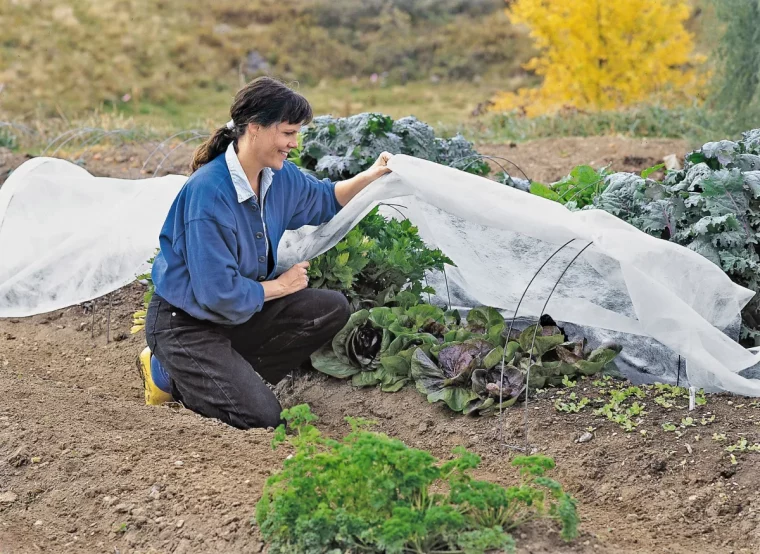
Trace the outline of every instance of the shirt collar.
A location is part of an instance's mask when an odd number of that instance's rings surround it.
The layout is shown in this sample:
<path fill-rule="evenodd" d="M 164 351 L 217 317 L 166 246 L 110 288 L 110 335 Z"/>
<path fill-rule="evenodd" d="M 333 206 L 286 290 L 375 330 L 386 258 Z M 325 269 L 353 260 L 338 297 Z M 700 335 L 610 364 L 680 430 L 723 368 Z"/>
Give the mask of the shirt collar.
<path fill-rule="evenodd" d="M 233 182 L 237 195 L 238 202 L 242 203 L 256 196 L 235 151 L 234 142 L 231 142 L 225 153 L 225 160 Z M 260 193 L 263 199 L 272 182 L 273 178 L 273 169 L 265 167 L 262 173 Z"/>

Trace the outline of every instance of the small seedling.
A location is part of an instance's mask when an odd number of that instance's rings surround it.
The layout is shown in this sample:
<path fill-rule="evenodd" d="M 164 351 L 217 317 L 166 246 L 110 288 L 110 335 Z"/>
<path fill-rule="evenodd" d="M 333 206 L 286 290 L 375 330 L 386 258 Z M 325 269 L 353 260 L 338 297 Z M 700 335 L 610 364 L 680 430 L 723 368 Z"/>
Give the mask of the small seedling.
<path fill-rule="evenodd" d="M 665 399 L 665 397 L 661 396 L 656 396 L 654 400 L 656 404 L 657 404 L 667 409 L 673 407 L 673 403 Z"/>
<path fill-rule="evenodd" d="M 634 402 L 630 407 L 626 409 L 626 412 L 629 416 L 634 417 L 647 414 L 644 410 L 644 406 L 639 404 L 638 402 Z"/>
<path fill-rule="evenodd" d="M 565 387 L 569 388 L 573 388 L 577 386 L 577 381 L 574 381 L 570 379 L 566 374 L 564 377 L 563 375 L 562 383 Z"/>
<path fill-rule="evenodd" d="M 557 410 L 561 412 L 570 413 L 578 413 L 590 402 L 588 398 L 584 397 L 577 402 L 572 401 L 570 402 L 562 402 L 559 400 L 555 401 L 554 405 Z M 574 392 L 567 398 L 570 400 L 576 400 Z"/>

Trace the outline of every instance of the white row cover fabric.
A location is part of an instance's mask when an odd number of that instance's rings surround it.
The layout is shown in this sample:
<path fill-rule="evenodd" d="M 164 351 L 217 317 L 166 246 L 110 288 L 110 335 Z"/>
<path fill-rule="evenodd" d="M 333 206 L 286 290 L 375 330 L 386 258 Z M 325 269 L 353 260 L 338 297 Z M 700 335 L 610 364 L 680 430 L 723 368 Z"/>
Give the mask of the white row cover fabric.
<path fill-rule="evenodd" d="M 660 344 L 687 361 L 688 382 L 694 386 L 760 396 L 760 380 L 745 378 L 738 373 L 759 363 L 760 358 L 721 332 L 734 326 L 753 292 L 734 284 L 720 268 L 691 250 L 649 236 L 606 212 L 596 210 L 571 212 L 562 205 L 482 178 L 417 158 L 397 154 L 389 163 L 393 172 L 366 188 L 328 224 L 287 233 L 280 246 L 279 269 L 310 259 L 332 247 L 378 203 L 395 204 L 418 227 L 423 240 L 447 254 L 457 267 L 448 267 L 445 277 L 430 275 L 437 291 L 435 301 L 465 308 L 477 305 L 495 306 L 510 318 L 524 293 L 518 316 L 537 317 L 553 289 L 546 311 L 556 320 L 584 328 L 604 330 L 611 336 L 632 336 L 631 344 Z M 80 167 L 59 159 L 36 158 L 19 167 L 0 190 L 0 317 L 19 317 L 50 311 L 102 296 L 131 282 L 146 266 L 158 245 L 158 234 L 169 206 L 187 178 L 180 176 L 133 180 L 94 177 Z M 548 258 L 567 242 L 566 246 L 539 271 Z"/>

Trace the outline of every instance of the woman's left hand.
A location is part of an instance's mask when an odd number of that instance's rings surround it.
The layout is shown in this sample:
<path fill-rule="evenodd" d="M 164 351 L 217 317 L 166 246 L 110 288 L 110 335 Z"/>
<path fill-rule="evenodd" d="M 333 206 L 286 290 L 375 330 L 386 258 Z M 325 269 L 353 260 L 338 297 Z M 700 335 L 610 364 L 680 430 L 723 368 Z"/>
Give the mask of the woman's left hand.
<path fill-rule="evenodd" d="M 374 180 L 387 173 L 391 172 L 391 170 L 387 165 L 393 155 L 387 152 L 382 152 L 377 159 L 373 164 L 367 171 L 371 174 Z"/>
<path fill-rule="evenodd" d="M 349 179 L 339 182 L 335 184 L 335 196 L 341 206 L 345 206 L 352 198 L 371 183 L 392 170 L 387 165 L 393 155 L 383 151 L 371 167 Z"/>

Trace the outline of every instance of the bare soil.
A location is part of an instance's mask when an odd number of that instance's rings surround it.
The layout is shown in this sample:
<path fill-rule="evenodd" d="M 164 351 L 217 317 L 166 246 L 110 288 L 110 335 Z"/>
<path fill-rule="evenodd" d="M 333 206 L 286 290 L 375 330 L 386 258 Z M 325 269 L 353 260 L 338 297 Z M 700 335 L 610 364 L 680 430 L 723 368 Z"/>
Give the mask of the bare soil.
<path fill-rule="evenodd" d="M 145 407 L 134 359 L 144 346 L 144 335 L 129 335 L 131 313 L 140 307 L 143 287 L 136 283 L 105 298 L 48 314 L 0 322 L 0 553 L 242 553 L 267 551 L 256 528 L 250 521 L 266 478 L 280 468 L 288 450 L 271 450 L 272 430 L 239 431 L 176 406 Z M 665 409 L 647 400 L 645 421 L 632 434 L 584 409 L 580 414 L 562 414 L 554 408 L 557 391 L 550 391 L 527 406 L 530 448 L 556 458 L 554 475 L 577 498 L 582 519 L 582 536 L 568 545 L 559 538 L 557 527 L 547 522 L 533 524 L 515 534 L 519 553 L 747 553 L 760 551 L 760 453 L 737 453 L 734 465 L 724 447 L 746 437 L 750 444 L 760 442 L 760 407 L 749 399 L 724 395 L 708 396 L 708 404 L 690 413 L 680 408 Z M 313 373 L 286 382 L 278 391 L 284 406 L 307 401 L 319 418 L 320 429 L 337 438 L 349 431 L 343 418 L 351 414 L 376 419 L 377 429 L 445 459 L 455 445 L 465 445 L 484 459 L 477 476 L 505 484 L 516 482 L 509 460 L 516 453 L 501 444 L 525 445 L 524 408 L 519 404 L 504 413 L 502 441 L 498 417 L 473 418 L 453 415 L 409 388 L 394 394 L 354 389 L 349 384 Z M 116 176 L 137 170 L 143 161 L 105 162 L 105 155 L 86 164 L 91 171 Z M 714 422 L 687 428 L 680 438 L 660 425 L 689 415 L 697 419 L 715 415 Z M 686 151 L 674 142 L 647 153 L 648 159 Z M 551 150 L 532 144 L 534 155 L 551 156 Z M 573 159 L 551 171 L 566 172 L 578 161 Z M 594 428 L 590 442 L 577 441 L 590 426 Z M 595 387 L 585 382 L 577 394 L 590 395 Z M 714 433 L 727 435 L 724 443 L 711 439 Z"/>
<path fill-rule="evenodd" d="M 583 138 L 552 138 L 525 142 L 493 145 L 489 144 L 477 144 L 476 149 L 483 154 L 502 157 L 516 164 L 526 175 L 510 164 L 499 160 L 504 165 L 510 175 L 544 183 L 556 182 L 568 174 L 573 167 L 586 163 L 597 169 L 608 165 L 612 171 L 627 172 L 637 172 L 662 163 L 665 156 L 675 154 L 682 166 L 684 162 L 684 157 L 691 149 L 688 141 L 673 139 L 636 139 L 614 136 L 602 136 Z M 500 169 L 493 162 L 494 170 Z M 658 177 L 662 174 L 655 173 L 652 177 Z"/>

